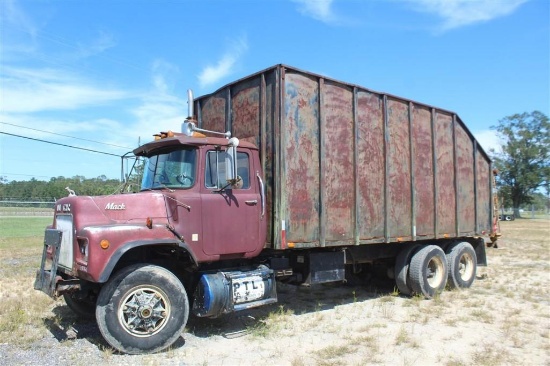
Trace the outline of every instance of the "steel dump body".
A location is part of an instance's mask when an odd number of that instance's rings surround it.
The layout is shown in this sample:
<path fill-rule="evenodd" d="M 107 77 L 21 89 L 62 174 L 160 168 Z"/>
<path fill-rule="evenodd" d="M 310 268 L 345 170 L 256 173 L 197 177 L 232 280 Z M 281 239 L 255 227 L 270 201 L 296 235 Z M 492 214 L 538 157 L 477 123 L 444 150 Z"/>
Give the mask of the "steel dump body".
<path fill-rule="evenodd" d="M 391 95 L 373 91 L 359 86 L 345 83 L 283 65 L 277 65 L 223 87 L 215 92 L 195 99 L 195 109 L 199 127 L 216 131 L 230 130 L 235 137 L 257 144 L 266 181 L 268 233 L 265 247 L 274 249 L 323 247 L 475 236 L 490 232 L 492 212 L 491 195 L 491 161 L 462 121 L 455 113 Z"/>

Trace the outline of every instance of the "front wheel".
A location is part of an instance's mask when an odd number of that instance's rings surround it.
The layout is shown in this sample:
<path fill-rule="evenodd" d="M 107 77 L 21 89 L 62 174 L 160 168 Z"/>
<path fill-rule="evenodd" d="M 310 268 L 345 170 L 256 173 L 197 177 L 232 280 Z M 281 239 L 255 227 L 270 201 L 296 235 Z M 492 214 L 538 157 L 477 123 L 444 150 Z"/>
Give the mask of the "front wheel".
<path fill-rule="evenodd" d="M 189 308 L 188 298 L 184 287 L 178 278 L 171 272 L 161 267 L 153 265 L 136 264 L 125 268 L 115 274 L 109 282 L 104 286 L 99 294 L 96 311 L 96 316 L 99 328 L 106 341 L 114 348 L 124 353 L 135 354 L 154 353 L 172 345 L 181 334 L 188 320 Z"/>

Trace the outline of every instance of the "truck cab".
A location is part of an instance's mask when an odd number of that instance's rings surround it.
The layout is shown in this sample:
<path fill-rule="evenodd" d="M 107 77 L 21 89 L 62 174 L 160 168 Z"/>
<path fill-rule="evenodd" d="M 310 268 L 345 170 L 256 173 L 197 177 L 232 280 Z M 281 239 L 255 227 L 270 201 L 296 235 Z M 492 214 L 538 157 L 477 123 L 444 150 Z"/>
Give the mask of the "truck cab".
<path fill-rule="evenodd" d="M 263 248 L 266 238 L 266 223 L 263 219 L 265 198 L 261 188 L 263 184 L 259 163 L 258 150 L 252 143 L 243 142 L 236 146 L 228 146 L 228 139 L 200 136 L 192 137 L 177 133 L 171 133 L 153 142 L 144 145 L 134 151 L 135 155 L 146 157 L 141 191 L 162 191 L 166 199 L 166 220 L 175 234 L 187 244 L 198 262 L 218 261 L 225 259 L 246 258 L 255 257 Z M 227 151 L 234 150 L 234 155 Z"/>

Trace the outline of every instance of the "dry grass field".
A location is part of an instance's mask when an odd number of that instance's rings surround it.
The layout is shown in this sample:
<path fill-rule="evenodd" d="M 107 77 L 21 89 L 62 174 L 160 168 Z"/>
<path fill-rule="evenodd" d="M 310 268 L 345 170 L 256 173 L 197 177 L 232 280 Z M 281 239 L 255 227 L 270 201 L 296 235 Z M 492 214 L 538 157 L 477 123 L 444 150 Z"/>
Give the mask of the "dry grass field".
<path fill-rule="evenodd" d="M 432 300 L 398 296 L 390 283 L 384 281 L 358 286 L 325 285 L 310 288 L 279 286 L 279 304 L 234 314 L 217 319 L 199 319 L 191 317 L 185 332 L 177 343 L 167 351 L 155 355 L 131 356 L 114 353 L 102 338 L 95 323 L 78 319 L 61 300 L 55 301 L 32 289 L 34 274 L 39 265 L 42 248 L 42 229 L 50 220 L 42 218 L 16 219 L 0 218 L 0 294 L 3 304 L 0 308 L 0 364 L 111 365 L 129 364 L 174 365 L 350 365 L 380 364 L 413 365 L 550 365 L 550 219 L 524 219 L 501 223 L 503 235 L 498 249 L 488 248 L 489 267 L 478 268 L 477 279 L 471 289 L 460 291 L 447 291 Z"/>

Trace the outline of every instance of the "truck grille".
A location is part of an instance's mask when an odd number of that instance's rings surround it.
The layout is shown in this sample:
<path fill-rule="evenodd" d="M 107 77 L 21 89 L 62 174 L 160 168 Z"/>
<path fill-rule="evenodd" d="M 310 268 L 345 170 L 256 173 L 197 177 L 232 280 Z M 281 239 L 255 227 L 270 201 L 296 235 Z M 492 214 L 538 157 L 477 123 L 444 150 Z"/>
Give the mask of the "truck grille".
<path fill-rule="evenodd" d="M 62 232 L 62 236 L 60 248 L 59 260 L 58 265 L 63 268 L 68 270 L 72 270 L 73 258 L 73 237 L 74 233 L 73 226 L 73 219 L 72 215 L 58 215 L 56 218 L 56 229 Z"/>

